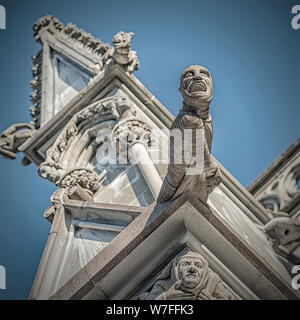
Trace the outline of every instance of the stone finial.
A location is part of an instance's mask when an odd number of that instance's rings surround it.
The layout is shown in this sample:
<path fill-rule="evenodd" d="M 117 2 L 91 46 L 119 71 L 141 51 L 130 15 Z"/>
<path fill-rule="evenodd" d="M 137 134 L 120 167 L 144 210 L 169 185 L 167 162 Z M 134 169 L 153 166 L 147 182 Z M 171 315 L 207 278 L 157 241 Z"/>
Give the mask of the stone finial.
<path fill-rule="evenodd" d="M 221 175 L 220 170 L 216 162 L 211 155 L 211 149 L 213 132 L 212 121 L 209 111 L 213 93 L 212 77 L 207 69 L 201 66 L 190 66 L 184 70 L 181 76 L 179 89 L 183 98 L 183 106 L 173 123 L 171 127 L 171 133 L 174 139 L 170 141 L 170 162 L 167 174 L 164 180 L 157 202 L 162 203 L 172 200 L 188 190 L 192 190 L 203 202 L 207 202 L 208 195 L 212 192 L 214 188 L 220 184 L 221 180 Z M 185 139 L 185 138 L 191 131 L 191 139 Z M 173 135 L 174 131 L 179 132 L 180 140 L 178 135 Z"/>

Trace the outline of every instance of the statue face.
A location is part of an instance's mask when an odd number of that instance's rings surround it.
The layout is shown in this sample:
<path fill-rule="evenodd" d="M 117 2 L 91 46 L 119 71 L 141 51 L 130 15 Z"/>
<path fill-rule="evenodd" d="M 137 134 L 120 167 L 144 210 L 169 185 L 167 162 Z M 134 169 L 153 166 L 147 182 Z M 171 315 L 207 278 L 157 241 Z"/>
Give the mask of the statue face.
<path fill-rule="evenodd" d="M 129 56 L 131 40 L 134 34 L 132 32 L 130 33 L 126 33 L 122 31 L 121 31 L 114 36 L 112 41 L 115 48 L 119 55 Z"/>
<path fill-rule="evenodd" d="M 194 258 L 188 257 L 190 258 L 185 258 L 183 257 L 179 262 L 178 267 L 178 271 L 179 277 L 182 281 L 182 283 L 186 288 L 193 289 L 197 287 L 199 285 L 204 267 L 204 262 L 200 259 Z"/>
<path fill-rule="evenodd" d="M 194 65 L 196 66 L 191 66 L 185 69 L 181 76 L 180 83 L 180 89 L 179 89 L 186 104 L 191 106 L 198 107 L 204 104 L 209 104 L 212 98 L 213 90 L 212 80 L 211 76 L 209 72 L 204 66 L 198 66 Z"/>

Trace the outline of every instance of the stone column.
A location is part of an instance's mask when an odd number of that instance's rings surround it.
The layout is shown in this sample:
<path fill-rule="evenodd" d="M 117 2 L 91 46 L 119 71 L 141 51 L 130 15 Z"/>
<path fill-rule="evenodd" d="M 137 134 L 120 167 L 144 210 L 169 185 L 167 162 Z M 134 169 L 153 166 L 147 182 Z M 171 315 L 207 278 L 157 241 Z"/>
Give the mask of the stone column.
<path fill-rule="evenodd" d="M 149 127 L 143 122 L 139 120 L 135 119 L 127 119 L 129 120 L 124 120 L 118 123 L 114 129 L 115 139 L 117 151 L 119 155 L 123 156 L 122 160 L 127 162 L 128 158 L 131 163 L 136 163 L 139 167 L 140 170 L 150 189 L 154 199 L 157 199 L 159 193 L 162 185 L 162 181 L 149 155 L 148 151 L 148 147 L 151 146 L 151 131 Z M 123 159 L 125 154 L 126 159 Z"/>

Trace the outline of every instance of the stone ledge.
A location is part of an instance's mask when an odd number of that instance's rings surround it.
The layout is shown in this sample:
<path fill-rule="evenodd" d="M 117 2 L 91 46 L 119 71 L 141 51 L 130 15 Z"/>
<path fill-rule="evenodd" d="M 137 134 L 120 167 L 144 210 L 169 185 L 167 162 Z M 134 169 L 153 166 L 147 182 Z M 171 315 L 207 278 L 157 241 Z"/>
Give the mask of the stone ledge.
<path fill-rule="evenodd" d="M 261 299 L 299 299 L 298 293 L 291 288 L 287 274 L 279 274 L 253 247 L 248 245 L 222 218 L 208 208 L 193 193 L 186 193 L 173 201 L 154 221 L 145 227 L 153 209 L 153 205 L 140 215 L 92 260 L 56 293 L 51 298 L 52 300 L 79 299 L 91 298 L 96 299 L 103 299 L 104 295 L 108 299 L 127 299 L 135 293 L 160 266 L 162 261 L 173 254 L 181 245 L 190 243 L 189 234 L 193 234 L 200 244 L 204 245 L 224 263 L 250 290 Z M 99 287 L 102 295 L 98 297 Z"/>

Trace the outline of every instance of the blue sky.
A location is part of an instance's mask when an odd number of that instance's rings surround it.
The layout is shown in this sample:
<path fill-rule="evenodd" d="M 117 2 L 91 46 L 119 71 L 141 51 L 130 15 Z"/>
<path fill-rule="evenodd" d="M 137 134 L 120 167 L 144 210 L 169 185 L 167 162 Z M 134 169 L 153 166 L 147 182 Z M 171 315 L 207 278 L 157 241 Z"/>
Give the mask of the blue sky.
<path fill-rule="evenodd" d="M 38 1 L 0 0 L 0 4 L 7 8 L 7 30 L 0 30 L 0 85 L 1 103 L 0 132 L 13 123 L 31 121 L 28 107 L 32 104 L 29 99 L 32 61 L 30 57 L 37 53 L 40 47 L 33 39 L 32 26 L 39 17 L 48 14 L 56 15 L 64 24 L 71 22 L 109 44 L 114 34 L 121 30 L 135 32 L 132 46 L 138 53 L 141 68 L 134 74 L 175 116 L 181 105 L 181 98 L 178 90 L 180 74 L 187 65 L 202 64 L 211 71 L 214 81 L 214 96 L 211 108 L 214 124 L 213 155 L 246 187 L 291 144 L 299 137 L 300 102 L 300 32 L 291 28 L 291 8 L 300 1 L 274 0 L 245 0 L 127 1 L 87 0 L 83 1 L 67 0 Z M 48 236 L 50 225 L 43 217 L 43 212 L 51 204 L 49 199 L 56 187 L 49 182 L 39 177 L 35 166 L 22 167 L 20 154 L 15 162 L 0 157 L 0 194 L 1 200 L 0 223 L 0 265 L 5 266 L 7 274 L 7 291 L 0 290 L 0 299 L 27 299 L 29 294 L 42 252 Z"/>

